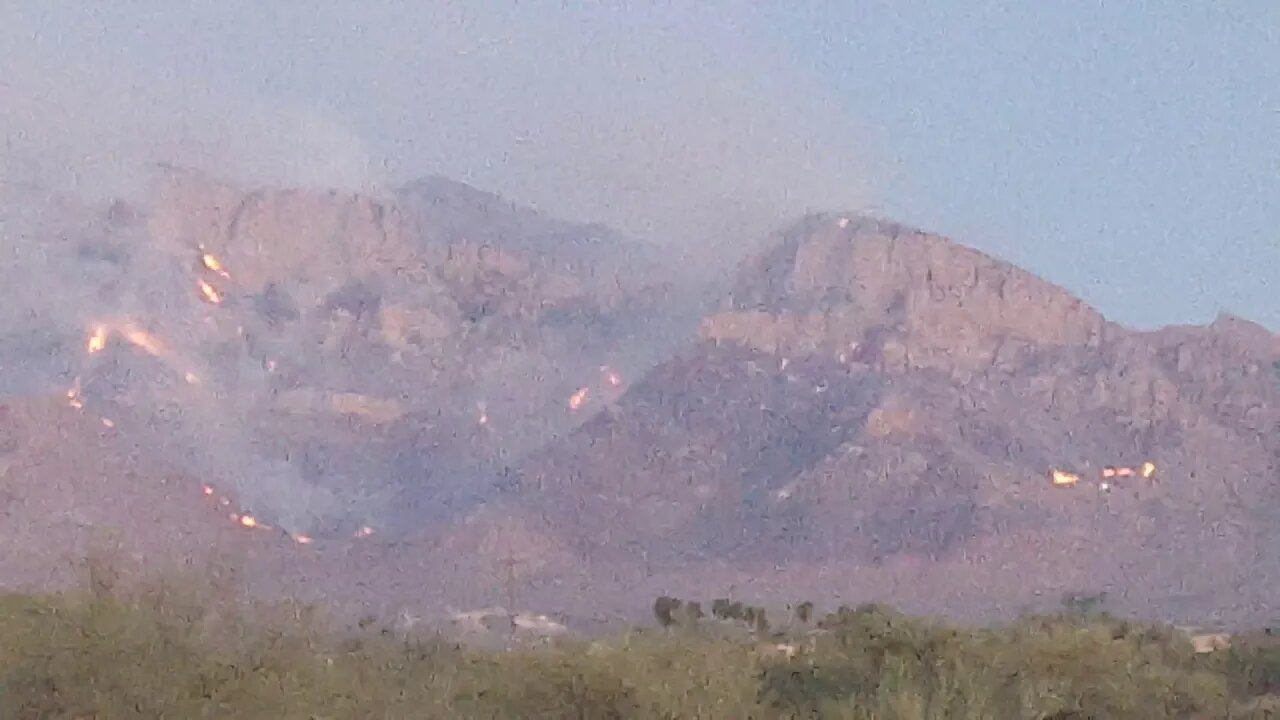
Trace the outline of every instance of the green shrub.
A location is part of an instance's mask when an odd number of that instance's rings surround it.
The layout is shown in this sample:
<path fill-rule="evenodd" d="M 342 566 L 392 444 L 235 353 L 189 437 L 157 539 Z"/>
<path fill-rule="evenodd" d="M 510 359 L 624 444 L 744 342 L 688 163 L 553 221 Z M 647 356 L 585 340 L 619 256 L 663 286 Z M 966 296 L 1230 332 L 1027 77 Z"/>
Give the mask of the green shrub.
<path fill-rule="evenodd" d="M 1187 640 L 1169 628 L 1077 613 L 1023 619 L 999 627 L 963 628 L 917 619 L 877 605 L 838 609 L 811 625 L 773 633 L 772 639 L 685 611 L 695 603 L 665 601 L 681 622 L 589 643 L 573 641 L 507 651 L 465 650 L 436 638 L 396 639 L 369 623 L 361 633 L 338 633 L 327 626 L 319 609 L 286 603 L 268 606 L 236 602 L 186 577 L 125 590 L 100 566 L 84 593 L 0 596 L 0 708 L 13 718 L 569 718 L 848 719 L 1001 718 L 1265 718 L 1280 710 L 1280 645 L 1268 636 L 1238 639 L 1230 650 L 1197 657 Z M 714 616 L 735 615 L 729 602 L 712 603 Z"/>

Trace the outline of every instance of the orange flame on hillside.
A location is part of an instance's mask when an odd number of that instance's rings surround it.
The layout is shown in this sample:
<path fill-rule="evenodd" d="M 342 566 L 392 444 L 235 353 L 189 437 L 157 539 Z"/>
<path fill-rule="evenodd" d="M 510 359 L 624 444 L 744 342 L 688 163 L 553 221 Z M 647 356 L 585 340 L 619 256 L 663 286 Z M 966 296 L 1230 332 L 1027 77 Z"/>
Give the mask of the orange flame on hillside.
<path fill-rule="evenodd" d="M 230 279 L 230 276 L 221 262 L 217 257 L 207 252 L 202 252 L 201 261 L 205 268 L 216 273 L 226 279 Z"/>
<path fill-rule="evenodd" d="M 91 354 L 100 352 L 106 347 L 108 336 L 108 329 L 103 325 L 96 325 L 87 341 L 86 346 L 87 351 Z"/>
<path fill-rule="evenodd" d="M 616 388 L 622 386 L 622 377 L 616 372 L 606 367 L 603 369 L 606 381 L 609 385 Z"/>
<path fill-rule="evenodd" d="M 80 399 L 81 385 L 81 379 L 77 376 L 73 381 L 72 386 L 66 391 L 65 395 L 70 406 L 76 409 L 83 409 L 83 404 Z"/>
<path fill-rule="evenodd" d="M 583 387 L 571 395 L 568 401 L 568 405 L 571 410 L 579 410 L 585 403 L 589 394 L 589 390 L 587 387 Z"/>
<path fill-rule="evenodd" d="M 164 354 L 163 346 L 159 339 L 147 332 L 133 325 L 129 324 L 122 327 L 122 332 L 127 340 L 134 345 L 154 356 L 159 357 Z"/>
<path fill-rule="evenodd" d="M 1079 477 L 1077 474 L 1055 469 L 1051 471 L 1051 479 L 1054 486 L 1073 486 L 1079 482 Z"/>
<path fill-rule="evenodd" d="M 222 300 L 221 294 L 213 286 L 203 279 L 198 279 L 198 288 L 204 300 L 213 304 L 219 304 Z"/>

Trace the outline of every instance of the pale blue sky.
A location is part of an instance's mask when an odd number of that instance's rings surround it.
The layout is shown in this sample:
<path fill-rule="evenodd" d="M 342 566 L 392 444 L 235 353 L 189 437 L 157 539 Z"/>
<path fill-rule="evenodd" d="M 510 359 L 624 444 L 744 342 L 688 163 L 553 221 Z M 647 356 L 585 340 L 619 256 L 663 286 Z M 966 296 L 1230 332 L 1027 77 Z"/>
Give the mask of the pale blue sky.
<path fill-rule="evenodd" d="M 16 10 L 0 29 L 0 44 L 11 70 L 0 86 L 5 166 L 88 191 L 110 187 L 136 157 L 176 155 L 251 179 L 365 187 L 439 171 L 569 216 L 615 222 L 637 233 L 679 238 L 707 254 L 805 207 L 868 206 L 1007 258 L 1079 293 L 1113 319 L 1142 326 L 1208 320 L 1224 308 L 1280 329 L 1280 131 L 1280 3 L 1270 0 L 1217 2 L 1045 0 L 643 3 L 632 6 L 551 2 L 262 2 L 195 0 L 83 4 L 9 1 Z"/>
<path fill-rule="evenodd" d="M 879 185 L 887 212 L 969 240 L 1070 287 L 1117 319 L 1145 325 L 1210 319 L 1220 309 L 1229 309 L 1280 330 L 1280 4 L 1272 0 L 1213 2 L 1063 0 L 932 2 L 888 0 L 777 12 L 776 17 L 794 52 L 833 85 L 884 142 L 900 170 L 896 178 L 886 174 Z"/>

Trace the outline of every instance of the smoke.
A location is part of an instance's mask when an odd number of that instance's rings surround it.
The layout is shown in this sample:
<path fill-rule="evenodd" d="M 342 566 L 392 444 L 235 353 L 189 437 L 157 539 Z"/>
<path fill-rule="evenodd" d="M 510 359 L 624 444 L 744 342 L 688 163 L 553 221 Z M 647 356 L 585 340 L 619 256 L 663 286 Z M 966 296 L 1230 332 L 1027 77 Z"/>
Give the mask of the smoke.
<path fill-rule="evenodd" d="M 171 76 L 154 68 L 73 55 L 67 58 L 37 39 L 22 36 L 11 26 L 0 29 L 8 70 L 0 81 L 0 181 L 71 195 L 83 201 L 100 202 L 118 198 L 144 200 L 159 161 L 198 168 L 250 184 L 377 191 L 381 166 L 373 162 L 364 141 L 339 123 L 303 105 L 291 105 L 231 89 L 219 92 L 195 78 Z"/>
<path fill-rule="evenodd" d="M 0 311 L 0 336 L 31 328 L 58 328 L 59 364 L 73 367 L 86 327 L 105 313 L 154 321 L 159 336 L 198 345 L 214 344 L 197 326 L 182 324 L 199 313 L 187 256 L 173 257 L 142 229 L 105 229 L 91 211 L 81 220 L 57 193 L 100 204 L 119 197 L 145 202 L 158 161 L 194 168 L 243 186 L 317 187 L 377 193 L 426 173 L 447 175 L 569 219 L 601 222 L 681 250 L 687 266 L 723 270 L 778 221 L 809 209 L 866 205 L 868 160 L 857 140 L 865 135 L 849 112 L 789 62 L 769 35 L 768 22 L 743 2 L 569 10 L 561 3 L 311 3 L 307 7 L 243 2 L 158 4 L 146 14 L 122 8 L 16 7 L 0 29 L 7 69 L 0 81 L 0 189 L 22 188 L 21 196 L 0 197 L 0 279 L 20 300 Z M 190 465 L 234 479 L 245 502 L 267 509 L 279 525 L 301 531 L 344 512 L 352 500 L 308 485 L 296 467 L 269 452 L 253 453 L 253 431 L 238 424 L 270 391 L 259 367 L 217 382 L 217 364 L 210 360 L 167 435 Z M 24 340 L 0 343 L 0 349 L 35 346 Z M 0 368 L 9 373 L 15 363 L 0 354 Z"/>
<path fill-rule="evenodd" d="M 805 209 L 863 207 L 869 200 L 866 130 L 782 48 L 768 18 L 746 2 L 569 7 L 549 0 L 506 4 L 383 2 L 313 3 L 304 8 L 250 3 L 170 3 L 143 14 L 121 9 L 19 11 L 0 37 L 10 48 L 0 129 L 7 141 L 5 173 L 21 168 L 45 184 L 99 194 L 137 186 L 138 167 L 162 159 L 211 171 L 240 182 L 366 189 L 431 173 L 455 177 L 570 219 L 606 222 L 639 236 L 683 244 L 690 253 L 732 246 Z"/>
<path fill-rule="evenodd" d="M 565 9 L 560 3 L 533 2 L 498 11 L 470 11 L 437 17 L 430 28 L 420 25 L 401 29 L 423 40 L 398 56 L 393 49 L 386 62 L 403 66 L 396 88 L 415 105 L 396 130 L 401 174 L 424 164 L 563 216 L 604 222 L 655 240 L 682 243 L 693 251 L 700 245 L 732 245 L 808 208 L 866 206 L 869 159 L 861 146 L 865 134 L 848 111 L 778 49 L 763 19 L 746 3 L 642 4 L 642 8 Z"/>

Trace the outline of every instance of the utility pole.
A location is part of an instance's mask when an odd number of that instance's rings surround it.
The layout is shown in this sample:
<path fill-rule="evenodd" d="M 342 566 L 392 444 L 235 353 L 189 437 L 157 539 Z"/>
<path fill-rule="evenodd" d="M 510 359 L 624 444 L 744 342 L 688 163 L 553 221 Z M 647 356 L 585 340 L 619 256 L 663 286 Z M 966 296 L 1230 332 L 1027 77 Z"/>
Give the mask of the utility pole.
<path fill-rule="evenodd" d="M 516 613 L 516 578 L 515 569 L 516 561 L 513 550 L 509 550 L 504 564 L 506 569 L 505 586 L 507 611 L 509 618 L 509 641 L 514 641 Z"/>

